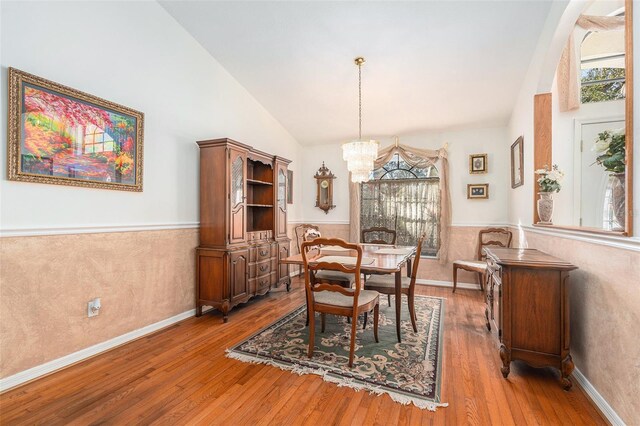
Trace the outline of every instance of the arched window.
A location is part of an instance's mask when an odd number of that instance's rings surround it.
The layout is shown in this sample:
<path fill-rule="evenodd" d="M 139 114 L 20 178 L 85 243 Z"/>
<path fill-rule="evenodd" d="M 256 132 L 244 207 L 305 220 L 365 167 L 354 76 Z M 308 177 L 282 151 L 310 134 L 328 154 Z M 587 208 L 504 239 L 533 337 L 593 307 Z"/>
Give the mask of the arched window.
<path fill-rule="evenodd" d="M 440 246 L 439 234 L 440 226 L 440 195 L 438 171 L 436 167 L 432 165 L 425 168 L 412 167 L 408 164 L 396 153 L 388 163 L 372 172 L 370 180 L 361 184 L 361 229 L 379 226 L 397 230 L 397 245 L 415 245 L 422 232 L 426 233 L 426 238 L 423 246 L 422 255 L 429 256 L 435 256 Z"/>
<path fill-rule="evenodd" d="M 624 29 L 604 31 L 591 31 L 586 34 L 581 44 L 580 53 L 581 72 L 580 76 L 581 84 L 581 103 L 588 103 L 625 99 L 625 33 Z M 617 15 L 624 16 L 624 12 Z"/>

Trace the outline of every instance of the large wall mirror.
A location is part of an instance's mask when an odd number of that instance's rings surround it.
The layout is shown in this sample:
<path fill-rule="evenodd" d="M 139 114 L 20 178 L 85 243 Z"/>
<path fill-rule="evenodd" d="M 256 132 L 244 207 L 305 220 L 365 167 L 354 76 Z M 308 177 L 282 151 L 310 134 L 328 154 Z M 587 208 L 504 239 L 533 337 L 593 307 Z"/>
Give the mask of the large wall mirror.
<path fill-rule="evenodd" d="M 536 138 L 536 144 L 551 143 L 551 149 L 543 150 L 544 146 L 535 146 L 541 157 L 535 160 L 536 166 L 556 164 L 565 174 L 560 192 L 555 194 L 553 226 L 626 235 L 632 235 L 632 153 L 633 149 L 632 126 L 632 79 L 631 0 L 594 0 L 585 6 L 568 40 L 557 70 L 549 107 L 551 138 Z M 544 162 L 545 150 L 551 158 Z"/>

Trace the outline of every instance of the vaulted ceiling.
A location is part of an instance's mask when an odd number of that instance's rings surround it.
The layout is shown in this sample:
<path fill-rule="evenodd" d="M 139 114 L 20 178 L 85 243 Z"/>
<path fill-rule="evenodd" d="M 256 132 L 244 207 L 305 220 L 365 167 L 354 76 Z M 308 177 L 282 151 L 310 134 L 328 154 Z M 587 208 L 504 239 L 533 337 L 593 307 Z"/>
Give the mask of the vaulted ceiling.
<path fill-rule="evenodd" d="M 302 144 L 317 144 L 341 142 L 358 137 L 357 69 L 352 60 L 357 56 L 364 56 L 367 61 L 363 67 L 363 136 L 379 138 L 420 132 L 478 126 L 506 125 L 551 5 L 548 1 L 448 1 L 415 2 L 268 2 L 160 1 L 161 5 L 190 33 Z"/>

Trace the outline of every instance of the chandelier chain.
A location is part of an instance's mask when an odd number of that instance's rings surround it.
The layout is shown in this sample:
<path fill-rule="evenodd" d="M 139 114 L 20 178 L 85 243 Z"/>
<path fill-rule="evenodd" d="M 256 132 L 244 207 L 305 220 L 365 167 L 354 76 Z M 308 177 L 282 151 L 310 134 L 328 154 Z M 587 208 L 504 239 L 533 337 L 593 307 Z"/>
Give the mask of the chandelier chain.
<path fill-rule="evenodd" d="M 361 69 L 362 65 L 358 63 L 359 77 L 359 135 L 358 140 L 362 140 L 361 132 L 362 122 L 362 96 L 361 75 Z"/>

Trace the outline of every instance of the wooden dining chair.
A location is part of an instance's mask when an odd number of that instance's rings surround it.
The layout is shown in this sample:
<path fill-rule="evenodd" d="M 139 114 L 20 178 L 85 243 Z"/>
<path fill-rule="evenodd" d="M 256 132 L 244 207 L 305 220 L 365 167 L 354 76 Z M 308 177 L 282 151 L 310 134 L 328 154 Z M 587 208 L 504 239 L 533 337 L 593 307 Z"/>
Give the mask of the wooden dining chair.
<path fill-rule="evenodd" d="M 324 270 L 313 273 L 311 278 L 312 280 L 326 282 L 343 286 L 349 288 L 353 286 L 354 280 L 352 274 L 344 274 L 338 271 L 332 271 Z M 295 230 L 297 239 L 300 234 L 302 242 L 313 240 L 322 236 L 317 226 L 308 224 L 302 224 L 297 226 Z M 300 242 L 298 242 L 298 248 L 301 253 Z M 300 274 L 302 274 L 302 268 Z"/>
<path fill-rule="evenodd" d="M 415 311 L 415 288 L 422 246 L 425 237 L 423 234 L 419 239 L 410 277 L 402 277 L 401 290 L 401 294 L 407 295 L 410 316 L 412 325 L 414 332 L 417 332 L 416 316 Z M 385 294 L 389 296 L 395 294 L 395 274 L 387 274 L 385 275 L 372 275 L 365 283 L 364 290 L 374 290 L 381 294 Z"/>
<path fill-rule="evenodd" d="M 313 230 L 317 231 L 318 235 L 320 235 L 319 227 L 315 225 L 303 223 L 295 226 L 294 230 L 296 242 L 297 250 L 298 248 L 298 253 L 301 253 L 301 245 L 305 240 L 305 236 L 308 230 Z M 300 267 L 300 271 L 298 276 L 302 276 L 303 272 L 303 267 Z"/>
<path fill-rule="evenodd" d="M 309 345 L 308 354 L 309 358 L 313 357 L 315 333 L 315 312 L 320 312 L 323 332 L 325 327 L 325 314 L 331 314 L 345 316 L 351 319 L 351 334 L 349 358 L 349 367 L 353 367 L 357 322 L 357 318 L 359 314 L 374 310 L 374 333 L 375 341 L 378 342 L 379 295 L 376 291 L 361 289 L 360 271 L 362 259 L 362 248 L 357 244 L 348 243 L 341 239 L 318 238 L 311 241 L 305 241 L 302 245 L 302 255 L 305 272 L 305 286 L 307 294 L 307 306 L 309 322 Z M 319 245 L 328 245 L 339 246 L 356 252 L 357 256 L 353 266 L 334 262 L 321 262 Z M 355 285 L 353 289 L 345 288 L 339 285 L 327 283 L 314 283 L 310 278 L 313 273 L 322 270 L 335 271 L 354 275 Z"/>
<path fill-rule="evenodd" d="M 479 231 L 478 237 L 476 259 L 474 260 L 457 260 L 453 262 L 453 292 L 455 292 L 457 285 L 457 270 L 462 269 L 471 272 L 476 272 L 479 280 L 480 289 L 484 291 L 484 285 L 486 278 L 487 265 L 485 260 L 486 256 L 483 250 L 487 246 L 507 247 L 511 247 L 512 237 L 512 232 L 506 229 L 500 228 L 488 228 Z"/>
<path fill-rule="evenodd" d="M 366 229 L 361 230 L 361 243 L 384 244 L 393 245 L 396 243 L 396 239 L 397 235 L 396 231 L 385 227 L 373 227 Z"/>

